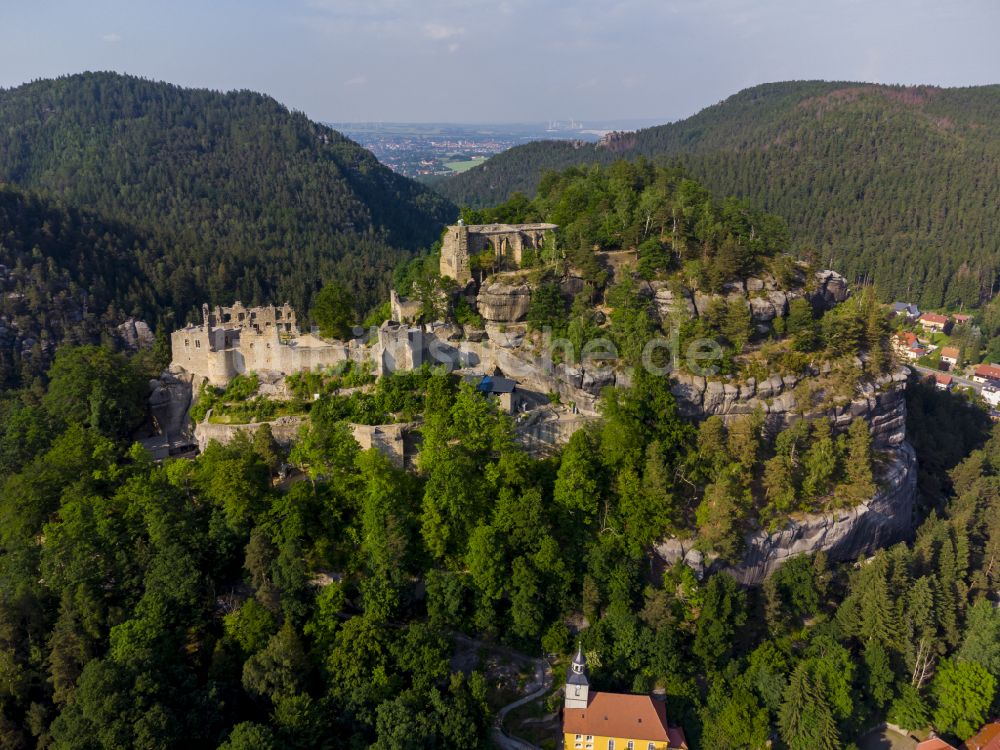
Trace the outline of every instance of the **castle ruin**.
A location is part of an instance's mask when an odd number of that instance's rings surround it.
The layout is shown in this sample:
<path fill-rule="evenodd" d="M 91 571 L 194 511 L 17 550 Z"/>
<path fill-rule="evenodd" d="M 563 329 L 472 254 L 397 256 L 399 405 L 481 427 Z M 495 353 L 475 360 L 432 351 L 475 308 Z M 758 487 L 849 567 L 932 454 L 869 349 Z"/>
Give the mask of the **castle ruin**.
<path fill-rule="evenodd" d="M 472 279 L 471 257 L 492 249 L 496 262 L 496 270 L 514 270 L 521 266 L 524 250 L 540 250 L 554 240 L 548 235 L 558 227 L 549 223 L 465 225 L 461 221 L 456 225 L 448 227 L 443 239 L 440 264 L 440 274 L 454 279 L 463 285 Z"/>
<path fill-rule="evenodd" d="M 172 362 L 188 372 L 205 377 L 214 385 L 224 386 L 236 375 L 254 371 L 271 371 L 286 374 L 305 369 L 336 365 L 348 359 L 358 359 L 361 355 L 351 343 L 325 341 L 310 333 L 302 334 L 298 328 L 294 309 L 290 305 L 247 308 L 237 301 L 232 307 L 215 307 L 212 311 L 207 304 L 202 306 L 202 321 L 200 325 L 190 324 L 171 333 Z"/>

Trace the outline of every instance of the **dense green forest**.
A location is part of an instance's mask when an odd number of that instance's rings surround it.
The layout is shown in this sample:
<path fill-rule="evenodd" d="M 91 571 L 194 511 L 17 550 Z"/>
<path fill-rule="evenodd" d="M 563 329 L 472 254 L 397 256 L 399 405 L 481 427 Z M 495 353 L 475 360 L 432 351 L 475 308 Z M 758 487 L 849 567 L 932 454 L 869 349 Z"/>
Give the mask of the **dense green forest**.
<path fill-rule="evenodd" d="M 762 748 L 770 737 L 791 750 L 843 747 L 880 717 L 965 738 L 994 708 L 1000 663 L 1000 614 L 986 597 L 998 584 L 1000 443 L 955 396 L 912 383 L 909 418 L 921 459 L 948 483 L 926 486 L 941 514 L 931 513 L 911 546 L 898 545 L 859 565 L 831 565 L 821 556 L 791 560 L 759 590 L 741 590 L 726 573 L 699 580 L 683 565 L 658 573 L 648 545 L 674 521 L 689 517 L 675 470 L 683 465 L 687 482 L 736 482 L 765 447 L 753 429 L 692 428 L 680 419 L 664 381 L 651 377 L 612 397 L 600 428 L 577 433 L 559 457 L 531 460 L 513 441 L 511 421 L 490 401 L 442 373 L 425 373 L 404 388 L 407 403 L 419 392 L 425 425 L 418 473 L 402 473 L 375 451 L 361 452 L 336 409 L 318 407 L 290 459 L 307 472 L 302 482 L 273 482 L 282 455 L 265 427 L 225 447 L 213 443 L 199 458 L 155 464 L 124 438 L 143 414 L 144 365 L 97 347 L 63 347 L 51 369 L 47 389 L 25 391 L 0 403 L 0 742 L 9 748 L 465 748 L 484 747 L 497 697 L 488 671 L 451 672 L 454 631 L 532 652 L 570 653 L 574 641 L 565 618 L 582 613 L 590 624 L 581 634 L 597 689 L 640 691 L 665 686 L 671 720 L 682 723 L 693 747 Z"/>
<path fill-rule="evenodd" d="M 682 417 L 668 379 L 635 367 L 631 387 L 603 393 L 602 416 L 551 457 L 533 458 L 515 440 L 514 419 L 456 376 L 428 368 L 372 381 L 366 368 L 304 373 L 290 379 L 293 407 L 310 413 L 291 449 L 281 449 L 265 424 L 224 445 L 212 442 L 197 458 L 154 462 L 130 437 L 147 416 L 148 381 L 162 369 L 164 352 L 117 353 L 100 331 L 129 313 L 169 322 L 206 298 L 285 296 L 303 309 L 323 281 L 338 281 L 322 319 L 336 327 L 346 320 L 339 289 L 354 288 L 357 315 L 379 298 L 389 265 L 433 241 L 448 206 L 387 174 L 351 143 L 258 95 L 193 92 L 121 76 L 87 75 L 0 92 L 0 166 L 18 188 L 0 188 L 1 339 L 11 352 L 0 393 L 0 747 L 68 750 L 348 748 L 486 748 L 496 708 L 512 698 L 492 658 L 456 663 L 457 635 L 531 655 L 556 654 L 558 676 L 578 638 L 587 653 L 595 689 L 642 692 L 663 687 L 670 719 L 682 725 L 692 748 L 835 750 L 883 719 L 963 740 L 1000 709 L 1000 611 L 992 604 L 1000 579 L 1000 430 L 963 397 L 911 380 L 907 392 L 908 433 L 920 460 L 918 525 L 912 538 L 863 560 L 833 563 L 822 554 L 791 559 L 759 588 L 743 589 L 724 571 L 699 577 L 683 563 L 665 568 L 652 546 L 670 534 L 694 538 L 698 550 L 736 561 L 748 530 L 781 528 L 794 513 L 848 507 L 876 492 L 883 461 L 861 419 L 839 434 L 828 419 L 801 420 L 775 435 L 759 413 L 694 423 Z M 525 274 L 539 276 L 527 327 L 560 326 L 571 340 L 606 332 L 630 363 L 658 330 L 639 286 L 653 278 L 721 291 L 733 278 L 763 270 L 801 282 L 809 271 L 783 253 L 791 239 L 784 222 L 737 199 L 719 200 L 680 170 L 636 161 L 547 175 L 533 200 L 519 196 L 491 209 L 465 210 L 469 221 L 558 219 L 560 258 L 527 258 Z M 791 373 L 823 360 L 851 395 L 860 381 L 888 369 L 886 317 L 869 289 L 830 310 L 814 309 L 801 297 L 777 330 L 752 331 L 745 306 L 722 302 L 682 334 L 718 338 L 733 362 L 750 348 Z M 420 449 L 412 472 L 355 443 L 348 423 L 391 419 L 422 419 Z M 213 408 L 236 421 L 274 415 L 251 375 L 203 392 L 195 413 Z M 430 255 L 397 268 L 402 289 L 438 299 Z M 637 272 L 612 281 L 593 251 L 637 247 Z M 558 292 L 559 264 L 584 271 L 586 287 L 571 303 Z M 426 234 L 398 237 L 419 220 Z M 397 200 L 374 208 L 389 186 Z M 592 314 L 598 294 L 608 315 Z"/>
<path fill-rule="evenodd" d="M 169 316 L 169 292 L 152 284 L 145 270 L 162 263 L 164 254 L 162 242 L 119 222 L 109 221 L 87 211 L 63 208 L 52 202 L 0 185 L 0 390 L 33 380 L 45 372 L 58 345 L 105 342 L 112 346 L 111 330 L 131 315 L 156 324 L 162 314 Z"/>
<path fill-rule="evenodd" d="M 994 208 L 1000 198 L 1000 86 L 953 89 L 892 87 L 838 82 L 793 82 L 763 85 L 746 90 L 683 121 L 613 137 L 603 146 L 542 141 L 514 148 L 461 175 L 434 183 L 436 188 L 457 203 L 472 206 L 494 205 L 519 191 L 532 195 L 546 170 L 560 170 L 571 165 L 642 156 L 679 163 L 714 192 L 742 197 L 786 219 L 798 246 L 815 248 L 822 263 L 853 279 L 874 279 L 885 298 L 910 299 L 925 308 L 973 306 L 993 294 L 1000 265 L 1000 221 Z"/>
<path fill-rule="evenodd" d="M 437 194 L 383 167 L 370 153 L 338 133 L 289 110 L 267 96 L 245 91 L 226 93 L 189 89 L 118 74 L 87 73 L 0 90 L 0 180 L 74 208 L 90 210 L 147 238 L 159 250 L 141 253 L 132 261 L 179 319 L 204 301 L 222 305 L 238 298 L 247 304 L 288 301 L 304 312 L 312 295 L 326 281 L 336 279 L 350 287 L 360 312 L 386 299 L 388 274 L 402 258 L 433 243 L 456 211 Z M 127 292 L 114 301 L 124 310 L 146 302 L 141 292 Z M 14 231 L 41 231 L 38 225 Z"/>

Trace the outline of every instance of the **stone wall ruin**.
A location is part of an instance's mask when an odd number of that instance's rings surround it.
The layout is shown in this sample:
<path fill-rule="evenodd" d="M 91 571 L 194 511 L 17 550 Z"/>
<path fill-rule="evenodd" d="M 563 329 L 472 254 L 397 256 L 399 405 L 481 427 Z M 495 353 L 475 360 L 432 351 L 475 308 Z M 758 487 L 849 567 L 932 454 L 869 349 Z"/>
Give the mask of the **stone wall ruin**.
<path fill-rule="evenodd" d="M 525 249 L 540 250 L 549 242 L 554 242 L 550 235 L 558 226 L 548 223 L 465 225 L 461 222 L 446 229 L 442 242 L 440 266 L 440 275 L 451 278 L 463 285 L 472 279 L 471 256 L 480 254 L 491 248 L 496 258 L 496 270 L 511 270 L 520 268 Z"/>

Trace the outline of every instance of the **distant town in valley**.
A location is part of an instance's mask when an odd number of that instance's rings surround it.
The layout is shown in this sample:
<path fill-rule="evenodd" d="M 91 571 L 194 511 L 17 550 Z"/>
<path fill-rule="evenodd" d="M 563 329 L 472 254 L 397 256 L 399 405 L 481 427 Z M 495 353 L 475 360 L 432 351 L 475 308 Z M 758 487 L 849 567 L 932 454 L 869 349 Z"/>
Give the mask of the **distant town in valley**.
<path fill-rule="evenodd" d="M 411 178 L 444 177 L 460 173 L 480 164 L 493 155 L 522 144 L 540 140 L 577 140 L 590 143 L 598 141 L 610 131 L 631 130 L 662 124 L 665 118 L 604 121 L 555 120 L 537 123 L 491 123 L 469 124 L 448 123 L 332 122 L 325 123 L 368 149 L 384 164 L 396 172 Z"/>

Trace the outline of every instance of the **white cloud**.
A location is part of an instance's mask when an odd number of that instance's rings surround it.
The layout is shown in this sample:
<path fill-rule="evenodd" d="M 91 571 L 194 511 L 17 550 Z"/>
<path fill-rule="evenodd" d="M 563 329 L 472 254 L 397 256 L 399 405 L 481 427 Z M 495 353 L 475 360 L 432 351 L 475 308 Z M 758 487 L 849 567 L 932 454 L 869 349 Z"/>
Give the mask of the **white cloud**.
<path fill-rule="evenodd" d="M 452 26 L 436 23 L 429 23 L 424 26 L 425 35 L 432 40 L 441 41 L 452 39 L 461 36 L 465 34 L 465 29 L 461 27 Z"/>
<path fill-rule="evenodd" d="M 117 43 L 122 41 L 122 36 L 117 33 L 112 32 L 103 35 L 101 40 L 107 43 Z"/>

